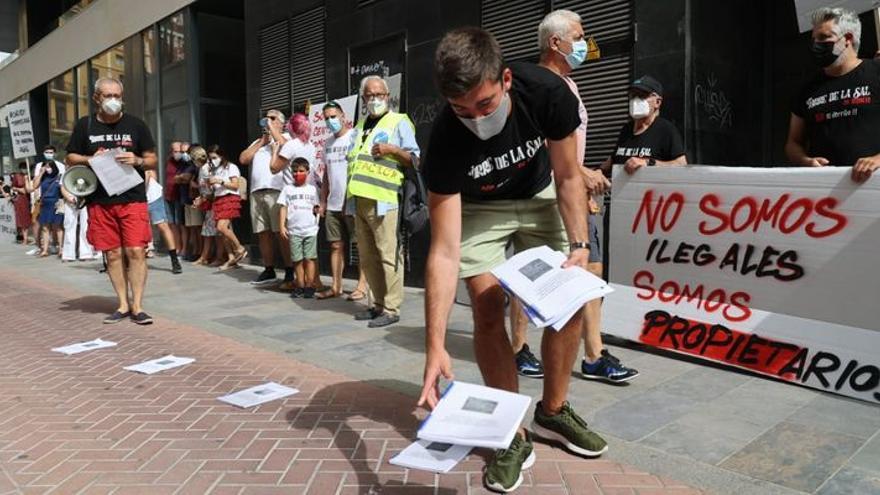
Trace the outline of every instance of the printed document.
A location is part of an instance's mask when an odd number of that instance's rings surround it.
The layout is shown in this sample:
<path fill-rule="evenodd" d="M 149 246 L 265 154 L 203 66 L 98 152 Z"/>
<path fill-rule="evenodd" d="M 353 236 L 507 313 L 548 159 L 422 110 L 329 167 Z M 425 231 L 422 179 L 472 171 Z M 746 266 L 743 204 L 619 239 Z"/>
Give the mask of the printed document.
<path fill-rule="evenodd" d="M 390 464 L 408 468 L 428 471 L 438 473 L 447 473 L 469 454 L 472 448 L 468 446 L 454 445 L 447 443 L 434 442 L 423 440 L 418 440 L 389 460 Z"/>
<path fill-rule="evenodd" d="M 186 365 L 195 361 L 195 358 L 188 358 L 178 357 L 171 355 L 167 355 L 167 356 L 149 361 L 130 366 L 123 368 L 126 370 L 138 372 L 144 374 L 152 374 L 163 371 Z"/>
<path fill-rule="evenodd" d="M 509 447 L 531 402 L 531 398 L 527 396 L 479 385 L 460 382 L 452 382 L 444 393 L 436 408 L 421 425 L 417 435 L 418 439 L 467 446 L 500 449 Z"/>
<path fill-rule="evenodd" d="M 242 408 L 248 408 L 279 399 L 296 394 L 299 390 L 281 385 L 274 382 L 269 382 L 265 384 L 256 386 L 217 398 L 221 401 Z"/>
<path fill-rule="evenodd" d="M 89 164 L 109 196 L 114 196 L 129 190 L 143 182 L 143 179 L 133 166 L 120 164 L 116 161 L 116 157 L 124 151 L 120 148 L 116 148 L 94 156 L 89 160 Z"/>
<path fill-rule="evenodd" d="M 76 343 L 61 347 L 50 349 L 54 352 L 62 353 L 66 355 L 72 355 L 87 351 L 117 346 L 117 343 L 109 341 L 104 341 L 100 338 L 92 341 Z"/>
<path fill-rule="evenodd" d="M 614 290 L 605 281 L 580 267 L 561 268 L 568 256 L 545 246 L 541 246 L 518 253 L 491 271 L 499 280 L 502 286 L 523 302 L 527 314 L 535 325 L 541 327 L 547 326 L 559 330 L 590 300 L 602 297 Z"/>

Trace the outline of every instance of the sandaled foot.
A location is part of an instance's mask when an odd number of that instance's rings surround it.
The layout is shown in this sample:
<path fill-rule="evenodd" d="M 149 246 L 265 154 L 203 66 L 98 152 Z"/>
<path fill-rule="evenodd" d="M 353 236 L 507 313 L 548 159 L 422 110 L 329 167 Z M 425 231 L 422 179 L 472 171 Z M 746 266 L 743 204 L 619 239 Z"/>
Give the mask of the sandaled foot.
<path fill-rule="evenodd" d="M 366 296 L 365 292 L 358 289 L 357 289 L 351 293 L 347 296 L 346 295 L 346 300 L 351 301 L 356 301 L 363 300 Z"/>
<path fill-rule="evenodd" d="M 316 299 L 320 300 L 334 298 L 339 296 L 341 292 L 335 291 L 332 289 L 328 289 L 320 292 L 316 294 Z"/>

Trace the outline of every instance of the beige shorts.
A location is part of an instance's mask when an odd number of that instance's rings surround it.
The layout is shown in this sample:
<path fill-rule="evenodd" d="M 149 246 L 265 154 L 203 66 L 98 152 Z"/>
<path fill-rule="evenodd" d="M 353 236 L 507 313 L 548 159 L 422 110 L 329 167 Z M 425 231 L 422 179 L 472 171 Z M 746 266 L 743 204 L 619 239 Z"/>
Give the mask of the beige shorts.
<path fill-rule="evenodd" d="M 346 239 L 353 240 L 356 238 L 354 218 L 341 212 L 328 211 L 325 217 L 325 228 L 326 240 L 329 242 L 335 242 L 342 241 Z"/>
<path fill-rule="evenodd" d="M 524 200 L 503 200 L 478 202 L 462 200 L 462 228 L 460 270 L 459 278 L 467 278 L 488 272 L 505 261 L 505 248 L 511 241 L 516 252 L 544 245 L 564 253 L 568 253 L 568 244 L 567 235 L 557 207 L 555 184 L 551 184 L 532 198 Z"/>
<path fill-rule="evenodd" d="M 280 207 L 277 203 L 280 193 L 281 192 L 273 189 L 264 189 L 253 192 L 250 196 L 250 210 L 253 233 L 257 234 L 261 232 L 269 231 L 276 232 L 280 232 L 280 219 L 279 215 Z"/>
<path fill-rule="evenodd" d="M 191 205 L 184 205 L 184 221 L 186 227 L 194 227 L 201 226 L 204 221 L 204 213 L 197 208 Z"/>

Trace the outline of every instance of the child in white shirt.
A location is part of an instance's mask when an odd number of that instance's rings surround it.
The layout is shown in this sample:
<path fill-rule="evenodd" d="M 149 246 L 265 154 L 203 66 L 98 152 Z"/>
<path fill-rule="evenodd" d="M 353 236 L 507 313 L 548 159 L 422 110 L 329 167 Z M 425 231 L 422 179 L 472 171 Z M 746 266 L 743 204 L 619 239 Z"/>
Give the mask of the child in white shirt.
<path fill-rule="evenodd" d="M 296 157 L 292 163 L 293 185 L 286 185 L 277 199 L 280 207 L 280 235 L 290 243 L 291 257 L 295 265 L 296 287 L 292 295 L 295 298 L 315 298 L 315 286 L 317 251 L 317 236 L 319 229 L 320 202 L 317 188 L 308 182 L 310 166 L 308 160 L 302 157 Z"/>

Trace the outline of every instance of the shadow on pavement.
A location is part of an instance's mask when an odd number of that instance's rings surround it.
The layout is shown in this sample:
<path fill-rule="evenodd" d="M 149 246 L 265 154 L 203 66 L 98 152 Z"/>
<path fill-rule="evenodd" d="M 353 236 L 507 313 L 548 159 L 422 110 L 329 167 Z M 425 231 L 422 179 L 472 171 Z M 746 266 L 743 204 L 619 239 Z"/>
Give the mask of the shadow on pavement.
<path fill-rule="evenodd" d="M 60 311 L 77 311 L 89 314 L 107 314 L 112 313 L 116 310 L 118 302 L 115 297 L 103 296 L 83 296 L 83 297 L 61 301 Z"/>
<path fill-rule="evenodd" d="M 387 327 L 384 339 L 388 343 L 418 354 L 425 354 L 425 330 L 423 326 L 419 327 L 394 325 Z M 453 329 L 448 329 L 446 336 L 446 348 L 451 358 L 468 361 L 475 362 L 473 347 L 473 332 Z"/>
<path fill-rule="evenodd" d="M 385 438 L 392 440 L 407 439 L 414 440 L 420 421 L 414 409 L 415 403 L 413 396 L 419 392 L 417 385 L 397 380 L 370 380 L 366 381 L 338 383 L 319 389 L 312 395 L 310 404 L 303 408 L 289 411 L 286 418 L 293 428 L 310 430 L 310 436 L 323 430 L 333 437 L 333 447 L 344 453 L 352 452 L 346 456 L 357 479 L 358 493 L 367 494 L 382 494 L 385 490 L 394 491 L 400 487 L 406 487 L 407 493 L 434 493 L 444 495 L 454 495 L 457 490 L 416 484 L 404 484 L 402 480 L 380 481 L 379 473 L 390 458 L 406 446 L 387 447 L 383 452 L 369 452 L 367 441 L 373 440 L 380 442 Z M 385 424 L 397 434 L 381 435 L 382 431 L 388 431 Z M 371 432 L 380 432 L 375 436 L 366 434 Z"/>

